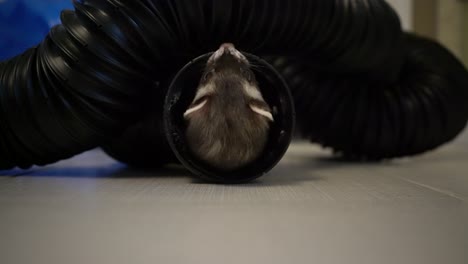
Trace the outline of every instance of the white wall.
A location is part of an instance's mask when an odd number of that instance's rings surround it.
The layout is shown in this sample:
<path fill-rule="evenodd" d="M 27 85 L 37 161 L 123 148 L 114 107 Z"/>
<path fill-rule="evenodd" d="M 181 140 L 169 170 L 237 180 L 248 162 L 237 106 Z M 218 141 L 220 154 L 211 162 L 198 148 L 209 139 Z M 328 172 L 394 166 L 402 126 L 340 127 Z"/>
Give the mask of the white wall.
<path fill-rule="evenodd" d="M 413 7 L 412 2 L 412 0 L 387 0 L 397 11 L 400 16 L 404 29 L 409 30 L 413 29 L 412 28 L 412 16 L 413 12 L 412 7 Z"/>
<path fill-rule="evenodd" d="M 466 30 L 463 23 L 464 21 L 464 14 L 463 14 L 465 2 L 457 0 L 440 0 L 438 4 L 437 37 L 441 42 L 453 52 L 457 55 L 458 58 L 462 58 L 464 49 L 463 44 L 463 34 L 466 34 Z"/>

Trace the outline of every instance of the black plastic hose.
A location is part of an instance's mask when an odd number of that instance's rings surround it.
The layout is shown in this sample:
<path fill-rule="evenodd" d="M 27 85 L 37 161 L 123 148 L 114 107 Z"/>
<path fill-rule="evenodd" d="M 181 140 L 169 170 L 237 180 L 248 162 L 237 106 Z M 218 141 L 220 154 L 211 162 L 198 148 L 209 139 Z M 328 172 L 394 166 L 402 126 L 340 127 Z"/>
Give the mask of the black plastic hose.
<path fill-rule="evenodd" d="M 291 88 L 296 106 L 299 130 L 303 136 L 314 142 L 333 149 L 338 153 L 348 158 L 376 160 L 422 154 L 452 140 L 466 127 L 468 119 L 468 73 L 463 64 L 446 49 L 436 42 L 411 34 L 404 34 L 405 46 L 405 60 L 397 81 L 391 82 L 369 79 L 366 75 L 325 73 L 310 66 L 307 60 L 299 58 L 270 58 L 271 63 L 282 73 Z"/>
<path fill-rule="evenodd" d="M 311 139 L 349 155 L 382 158 L 419 153 L 437 146 L 455 136 L 466 125 L 466 71 L 452 55 L 432 42 L 403 35 L 397 14 L 382 0 L 173 0 L 74 0 L 75 11 L 64 11 L 61 16 L 62 24 L 53 28 L 47 38 L 37 47 L 0 65 L 0 169 L 48 164 L 100 145 L 119 145 L 121 149 L 109 148 L 109 152 L 115 151 L 122 160 L 138 165 L 139 159 L 131 154 L 135 137 L 155 137 L 153 152 L 177 153 L 162 135 L 164 98 L 172 77 L 188 62 L 202 54 L 215 50 L 223 42 L 233 42 L 240 50 L 261 56 L 282 56 L 282 61 L 272 60 L 291 86 L 297 102 L 298 121 Z M 174 156 L 170 154 L 155 156 L 155 165 L 172 161 Z M 422 136 L 420 126 L 431 133 Z M 141 128 L 124 132 L 130 126 Z M 427 58 L 434 51 L 438 58 Z M 352 133 L 344 134 L 344 128 L 349 128 Z M 416 117 L 424 121 L 411 122 Z M 123 133 L 125 140 L 116 138 Z"/>

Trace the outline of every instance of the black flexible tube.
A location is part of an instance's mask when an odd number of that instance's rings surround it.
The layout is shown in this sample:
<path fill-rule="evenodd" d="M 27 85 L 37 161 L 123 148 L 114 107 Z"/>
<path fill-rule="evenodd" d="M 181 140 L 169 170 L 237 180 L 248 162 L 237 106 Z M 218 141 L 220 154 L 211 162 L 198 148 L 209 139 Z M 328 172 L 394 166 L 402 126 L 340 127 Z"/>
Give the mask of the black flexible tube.
<path fill-rule="evenodd" d="M 404 38 L 397 15 L 384 0 L 222 0 L 74 0 L 75 11 L 64 11 L 61 18 L 62 24 L 52 29 L 48 37 L 36 48 L 0 65 L 0 170 L 17 166 L 25 168 L 34 164 L 42 165 L 66 158 L 113 139 L 132 123 L 142 119 L 152 97 L 147 95 L 154 93 L 159 99 L 167 88 L 163 84 L 191 59 L 215 49 L 223 42 L 234 42 L 239 49 L 258 55 L 287 55 L 291 68 L 307 69 L 307 75 L 299 69 L 299 81 L 287 72 L 289 68 L 279 65 L 297 95 L 308 100 L 297 99 L 299 114 L 311 113 L 319 108 L 320 118 L 300 119 L 307 134 L 314 140 L 349 154 L 373 157 L 389 157 L 420 152 L 446 141 L 460 131 L 466 122 L 467 110 L 459 105 L 467 98 L 461 88 L 444 90 L 452 81 L 446 78 L 439 82 L 427 81 L 422 84 L 429 89 L 419 89 L 419 82 L 399 83 L 408 80 L 431 78 L 424 74 L 435 73 L 435 80 L 441 75 L 456 78 L 458 87 L 464 87 L 466 72 L 448 53 L 430 42 Z M 432 134 L 421 140 L 417 124 L 409 122 L 415 116 L 425 118 L 423 126 L 436 132 L 447 125 L 444 135 Z M 428 60 L 426 55 L 418 57 L 418 49 L 438 52 L 439 59 L 455 72 L 440 72 L 434 60 Z M 361 141 L 352 137 L 351 142 L 336 130 L 342 127 L 353 128 L 355 132 L 364 131 Z M 404 110 L 396 104 L 409 102 L 409 106 L 417 100 L 427 114 L 418 115 L 420 110 Z M 340 113 L 344 113 L 352 103 L 346 96 L 356 99 L 352 118 L 345 114 L 330 114 L 331 108 Z M 441 108 L 448 113 L 440 120 L 434 121 L 444 125 L 433 125 L 432 116 Z M 397 135 L 387 140 L 382 131 L 397 130 Z M 364 87 L 355 92 L 345 87 Z M 390 142 L 404 141 L 394 148 Z M 366 109 L 376 109 L 376 113 L 367 113 Z M 396 87 L 402 88 L 390 91 L 385 87 Z M 374 121 L 368 126 L 364 117 Z M 458 111 L 457 117 L 452 118 L 452 111 Z M 391 121 L 378 119 L 391 116 Z M 442 106 L 448 103 L 457 107 Z"/>
<path fill-rule="evenodd" d="M 329 73 L 324 73 L 310 67 L 308 61 L 298 58 L 270 58 L 271 62 L 283 75 L 291 87 L 297 109 L 298 123 L 303 136 L 326 147 L 330 147 L 346 157 L 354 159 L 368 159 L 375 160 L 415 155 L 431 150 L 454 139 L 466 126 L 468 119 L 468 72 L 460 61 L 446 49 L 434 41 L 411 34 L 405 34 L 405 61 L 398 79 L 394 82 L 367 79 L 366 76 Z"/>

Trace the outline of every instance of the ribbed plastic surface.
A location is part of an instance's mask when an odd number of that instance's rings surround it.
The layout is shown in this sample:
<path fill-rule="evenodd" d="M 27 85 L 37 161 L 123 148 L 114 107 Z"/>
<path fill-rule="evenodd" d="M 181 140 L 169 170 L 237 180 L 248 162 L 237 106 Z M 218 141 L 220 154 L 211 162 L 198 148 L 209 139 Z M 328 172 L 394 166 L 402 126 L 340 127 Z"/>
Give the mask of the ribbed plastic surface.
<path fill-rule="evenodd" d="M 270 58 L 271 61 L 287 80 L 292 90 L 297 109 L 298 123 L 303 136 L 332 149 L 348 158 L 377 160 L 419 154 L 437 147 L 452 140 L 465 128 L 468 117 L 468 73 L 462 64 L 446 49 L 433 41 L 410 34 L 405 34 L 405 61 L 397 80 L 393 82 L 369 79 L 365 74 L 352 75 L 321 72 L 309 65 L 307 60 L 286 58 Z"/>

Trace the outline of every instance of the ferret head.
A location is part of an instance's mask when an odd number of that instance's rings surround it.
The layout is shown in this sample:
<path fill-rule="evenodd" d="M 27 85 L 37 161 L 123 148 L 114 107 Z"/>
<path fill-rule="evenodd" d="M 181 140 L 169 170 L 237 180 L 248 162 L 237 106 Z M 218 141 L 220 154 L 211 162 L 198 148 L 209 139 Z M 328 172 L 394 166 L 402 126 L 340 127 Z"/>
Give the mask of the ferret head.
<path fill-rule="evenodd" d="M 270 107 L 265 101 L 258 86 L 255 76 L 251 69 L 251 65 L 245 56 L 230 43 L 222 45 L 209 59 L 192 103 L 184 113 L 184 117 L 187 123 L 186 137 L 189 147 L 194 155 L 212 166 L 222 170 L 232 170 L 242 167 L 255 160 L 263 151 L 268 138 L 270 122 L 274 122 Z"/>

